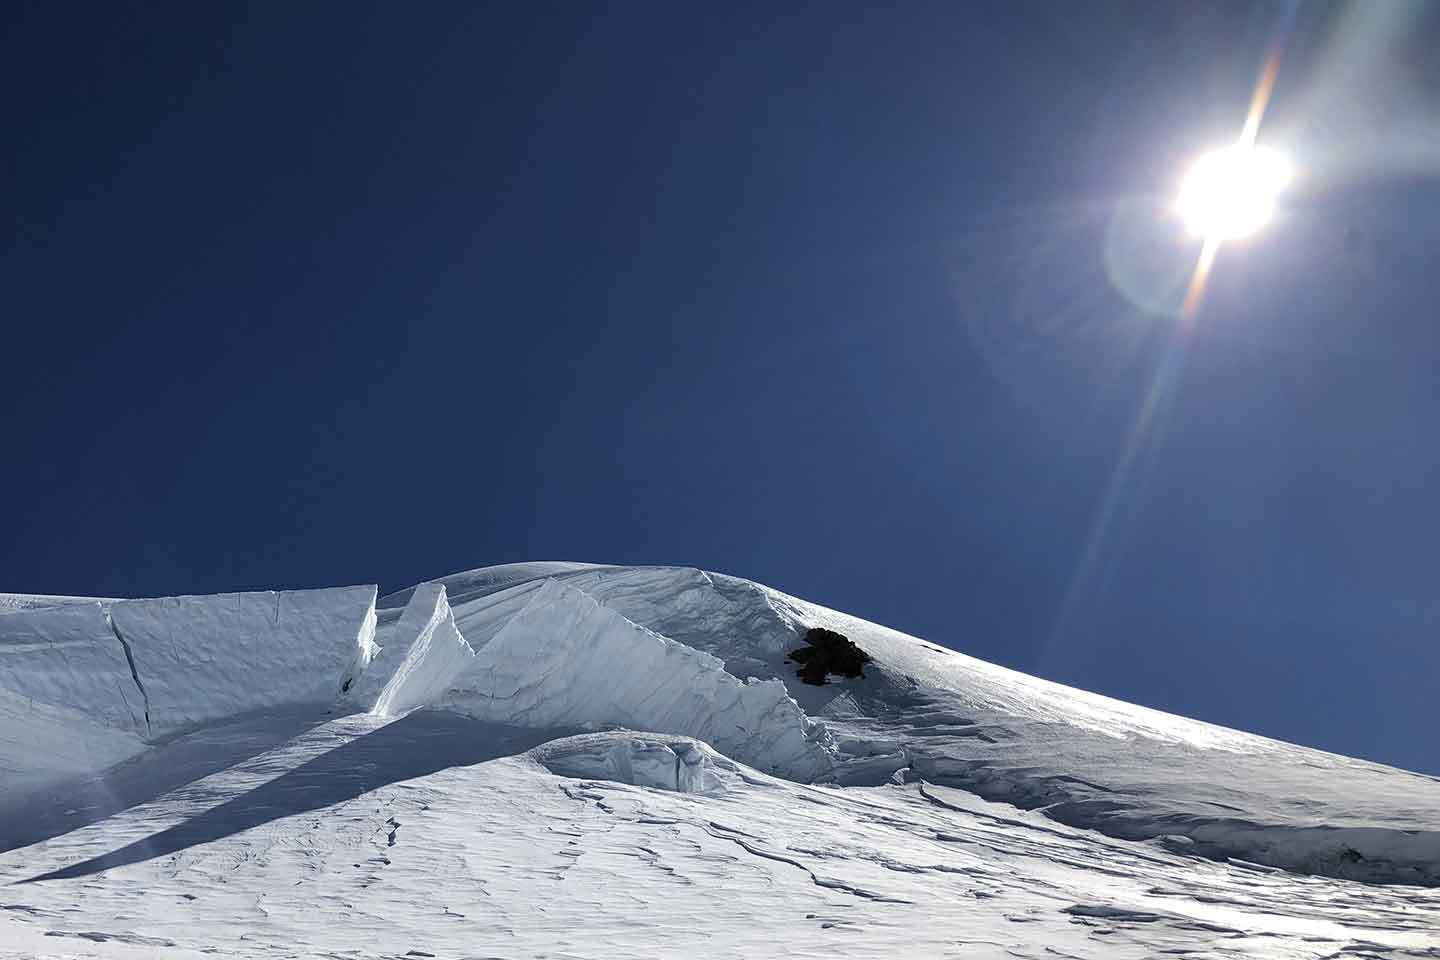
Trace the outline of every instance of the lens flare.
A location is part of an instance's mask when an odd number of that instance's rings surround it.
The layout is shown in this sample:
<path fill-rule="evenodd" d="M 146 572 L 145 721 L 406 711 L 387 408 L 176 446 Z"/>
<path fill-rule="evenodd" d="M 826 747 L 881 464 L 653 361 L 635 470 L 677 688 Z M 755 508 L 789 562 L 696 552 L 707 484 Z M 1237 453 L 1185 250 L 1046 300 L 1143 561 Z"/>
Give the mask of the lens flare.
<path fill-rule="evenodd" d="M 1197 160 L 1185 178 L 1176 202 L 1176 210 L 1193 234 L 1215 242 L 1244 237 L 1263 227 L 1273 217 L 1278 197 L 1293 177 L 1291 165 L 1285 156 L 1273 148 L 1246 145 L 1242 142 L 1204 155 Z"/>

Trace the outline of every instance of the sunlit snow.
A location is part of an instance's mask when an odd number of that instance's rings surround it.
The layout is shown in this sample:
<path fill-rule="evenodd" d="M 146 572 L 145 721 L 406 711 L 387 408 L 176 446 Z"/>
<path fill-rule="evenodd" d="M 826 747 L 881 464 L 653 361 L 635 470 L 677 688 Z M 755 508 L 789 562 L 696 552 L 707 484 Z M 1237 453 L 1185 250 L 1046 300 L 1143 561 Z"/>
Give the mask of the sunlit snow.
<path fill-rule="evenodd" d="M 746 581 L 690 569 L 545 563 L 472 570 L 375 600 L 374 587 L 126 602 L 4 595 L 0 620 L 0 957 L 624 957 L 693 956 L 1440 957 L 1440 781 L 1192 721 L 1031 678 Z M 840 632 L 872 657 L 863 677 L 803 685 L 787 656 L 816 625 Z"/>

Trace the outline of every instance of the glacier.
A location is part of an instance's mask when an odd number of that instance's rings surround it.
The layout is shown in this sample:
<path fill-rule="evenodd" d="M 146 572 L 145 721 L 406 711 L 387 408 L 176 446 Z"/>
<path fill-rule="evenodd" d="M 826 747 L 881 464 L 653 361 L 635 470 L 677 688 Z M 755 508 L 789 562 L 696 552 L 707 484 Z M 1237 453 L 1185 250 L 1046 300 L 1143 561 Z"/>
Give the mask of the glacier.
<path fill-rule="evenodd" d="M 462 571 L 380 597 L 373 586 L 136 601 L 0 593 L 0 950 L 0 957 L 67 956 L 438 956 L 671 955 L 696 949 L 715 956 L 951 956 L 1440 957 L 1440 780 L 1150 710 L 1019 673 L 736 577 L 688 568 L 533 561 Z M 805 685 L 788 657 L 812 626 L 839 631 L 873 658 L 863 676 Z"/>

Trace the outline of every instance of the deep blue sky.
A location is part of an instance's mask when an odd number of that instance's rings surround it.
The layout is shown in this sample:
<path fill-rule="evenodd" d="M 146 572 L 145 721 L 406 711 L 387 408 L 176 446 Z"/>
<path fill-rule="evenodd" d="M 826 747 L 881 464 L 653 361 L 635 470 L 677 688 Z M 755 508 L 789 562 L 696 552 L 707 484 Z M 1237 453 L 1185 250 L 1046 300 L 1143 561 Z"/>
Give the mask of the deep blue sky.
<path fill-rule="evenodd" d="M 1112 519 L 1096 514 L 1177 322 L 1136 306 L 1170 256 L 1152 216 L 1193 153 L 1236 134 L 1279 4 L 903 4 L 124 4 L 7 3 L 0 60 L 6 136 L 3 354 L 0 589 L 126 596 L 376 581 L 386 590 L 459 569 L 526 558 L 678 563 L 737 573 L 1012 666 L 1164 709 L 1418 769 L 1440 771 L 1434 704 L 1440 699 L 1439 434 L 1440 189 L 1413 148 L 1399 164 L 1355 144 L 1428 143 L 1407 127 L 1405 98 L 1436 92 L 1424 65 L 1433 17 L 1346 57 L 1340 7 L 1307 7 L 1293 28 L 1272 123 L 1292 126 L 1298 163 L 1349 171 L 1308 181 L 1270 231 L 1222 253 L 1211 290 L 1132 468 L 1118 475 Z"/>

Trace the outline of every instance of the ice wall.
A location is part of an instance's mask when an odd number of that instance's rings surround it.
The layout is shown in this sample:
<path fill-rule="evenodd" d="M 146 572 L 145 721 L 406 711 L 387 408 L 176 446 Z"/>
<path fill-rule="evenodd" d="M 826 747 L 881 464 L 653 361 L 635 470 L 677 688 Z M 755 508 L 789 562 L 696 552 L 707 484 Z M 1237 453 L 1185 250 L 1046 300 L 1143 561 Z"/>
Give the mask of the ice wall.
<path fill-rule="evenodd" d="M 272 709 L 332 704 L 346 695 L 362 674 L 374 653 L 375 586 L 358 586 L 316 590 L 244 593 L 118 601 L 109 608 L 114 631 L 127 647 L 149 707 L 151 738 L 162 737 L 223 719 Z"/>
<path fill-rule="evenodd" d="M 99 602 L 16 610 L 0 617 L 0 794 L 45 781 L 94 771 L 141 752 L 147 731 L 144 700 L 120 645 Z"/>
<path fill-rule="evenodd" d="M 689 736 L 705 741 L 723 753 L 762 770 L 808 781 L 828 771 L 832 759 L 825 729 L 808 719 L 778 680 L 743 682 L 727 673 L 721 660 L 641 627 L 575 589 L 550 579 L 534 592 L 529 602 L 475 656 L 440 704 L 482 720 L 536 727 L 564 728 L 613 726 Z"/>
<path fill-rule="evenodd" d="M 382 716 L 396 716 L 415 708 L 432 703 L 443 694 L 451 682 L 473 659 L 474 653 L 456 626 L 443 583 L 426 583 L 416 588 L 399 619 L 384 626 L 377 635 L 379 650 L 354 688 L 353 701 L 358 707 Z"/>
<path fill-rule="evenodd" d="M 531 758 L 556 775 L 580 779 L 600 779 L 682 793 L 722 794 L 743 782 L 745 776 L 738 764 L 694 738 L 625 731 L 584 734 L 552 740 L 528 752 Z M 759 780 L 759 775 L 751 771 L 750 776 Z"/>
<path fill-rule="evenodd" d="M 113 632 L 107 615 L 98 602 L 13 611 L 0 619 L 0 689 L 34 703 L 69 712 L 92 723 L 137 734 L 146 732 L 144 704 L 122 646 Z"/>

